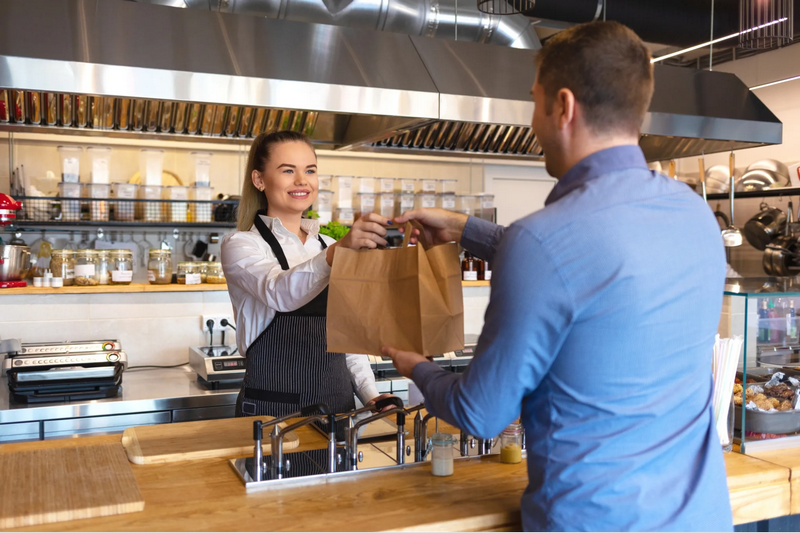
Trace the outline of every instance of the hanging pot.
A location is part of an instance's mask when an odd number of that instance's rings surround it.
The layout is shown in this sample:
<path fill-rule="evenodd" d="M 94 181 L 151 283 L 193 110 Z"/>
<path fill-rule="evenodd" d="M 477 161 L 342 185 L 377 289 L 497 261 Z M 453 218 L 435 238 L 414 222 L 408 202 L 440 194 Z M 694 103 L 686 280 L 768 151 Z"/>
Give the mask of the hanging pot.
<path fill-rule="evenodd" d="M 762 265 L 766 273 L 771 276 L 791 276 L 795 275 L 800 264 L 800 244 L 797 237 L 792 237 L 780 236 L 766 248 L 762 261 Z"/>
<path fill-rule="evenodd" d="M 753 247 L 759 250 L 765 250 L 767 246 L 782 234 L 786 221 L 786 215 L 778 208 L 768 206 L 762 202 L 760 212 L 750 219 L 745 225 L 743 229 L 744 236 Z"/>

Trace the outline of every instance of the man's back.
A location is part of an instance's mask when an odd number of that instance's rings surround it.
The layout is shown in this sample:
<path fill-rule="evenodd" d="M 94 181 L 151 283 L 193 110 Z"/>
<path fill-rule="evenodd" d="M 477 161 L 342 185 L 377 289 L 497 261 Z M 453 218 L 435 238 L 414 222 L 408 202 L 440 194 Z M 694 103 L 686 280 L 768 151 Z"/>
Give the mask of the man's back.
<path fill-rule="evenodd" d="M 518 244 L 506 241 L 518 232 L 532 236 L 548 254 L 564 285 L 552 288 L 567 295 L 542 294 L 539 304 L 566 298 L 571 304 L 569 325 L 550 367 L 537 387 L 523 399 L 523 417 L 528 435 L 528 464 L 531 483 L 522 501 L 525 529 L 661 530 L 676 529 L 731 529 L 731 517 L 720 445 L 712 426 L 710 356 L 721 308 L 725 263 L 718 227 L 708 207 L 687 186 L 647 170 L 627 163 L 636 147 L 614 148 L 586 159 L 559 183 L 545 209 L 517 222 L 507 232 L 500 249 Z M 496 265 L 496 278 L 501 278 L 508 266 Z"/>

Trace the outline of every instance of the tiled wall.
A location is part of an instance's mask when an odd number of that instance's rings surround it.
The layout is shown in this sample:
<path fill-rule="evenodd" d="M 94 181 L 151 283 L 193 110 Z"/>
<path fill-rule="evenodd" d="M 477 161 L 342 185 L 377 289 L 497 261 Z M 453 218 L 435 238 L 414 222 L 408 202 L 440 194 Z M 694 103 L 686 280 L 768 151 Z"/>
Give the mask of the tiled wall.
<path fill-rule="evenodd" d="M 47 342 L 109 338 L 119 339 L 128 355 L 130 365 L 172 365 L 187 362 L 189 347 L 208 343 L 208 334 L 201 332 L 201 316 L 206 315 L 233 315 L 227 291 L 214 292 L 87 294 L 40 295 L 0 295 L 0 338 L 18 338 L 25 342 Z M 488 300 L 489 288 L 475 287 L 464 290 L 465 330 L 466 334 L 479 334 L 483 324 L 483 317 Z M 226 335 L 226 343 L 235 343 L 231 333 Z M 214 340 L 217 344 L 220 338 L 218 333 Z"/>

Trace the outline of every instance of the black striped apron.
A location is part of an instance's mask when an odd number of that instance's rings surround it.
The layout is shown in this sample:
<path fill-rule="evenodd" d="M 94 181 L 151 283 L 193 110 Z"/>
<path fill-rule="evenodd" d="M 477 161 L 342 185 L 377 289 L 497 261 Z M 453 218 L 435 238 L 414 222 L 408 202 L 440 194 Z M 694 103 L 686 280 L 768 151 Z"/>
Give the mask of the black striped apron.
<path fill-rule="evenodd" d="M 326 320 L 328 287 L 306 305 L 294 311 L 286 313 L 278 312 L 270 324 L 246 350 L 246 369 L 243 388 L 238 395 L 235 416 L 282 416 L 298 411 L 303 407 L 318 403 L 325 403 L 337 414 L 355 409 L 354 392 L 349 371 L 347 367 L 345 354 L 326 352 Z M 255 219 L 256 228 L 275 254 L 283 270 L 289 270 L 289 265 L 280 244 L 258 214 Z M 328 247 L 319 236 L 323 251 Z"/>

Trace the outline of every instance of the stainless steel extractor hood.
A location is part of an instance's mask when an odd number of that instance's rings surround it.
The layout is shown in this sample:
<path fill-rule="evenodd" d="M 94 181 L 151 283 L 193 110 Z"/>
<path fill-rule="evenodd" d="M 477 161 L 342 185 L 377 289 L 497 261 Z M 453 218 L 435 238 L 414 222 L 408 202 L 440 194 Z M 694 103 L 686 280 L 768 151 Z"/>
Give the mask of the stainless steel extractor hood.
<path fill-rule="evenodd" d="M 534 107 L 528 94 L 535 75 L 535 50 L 514 48 L 336 26 L 112 0 L 4 0 L 0 6 L 0 131 L 58 131 L 71 134 L 196 138 L 247 143 L 259 132 L 290 128 L 308 133 L 319 146 L 342 150 L 421 152 L 474 157 L 539 158 L 542 153 L 529 124 Z M 782 124 L 734 75 L 660 66 L 656 67 L 656 93 L 643 128 L 642 147 L 651 161 L 781 142 Z"/>

